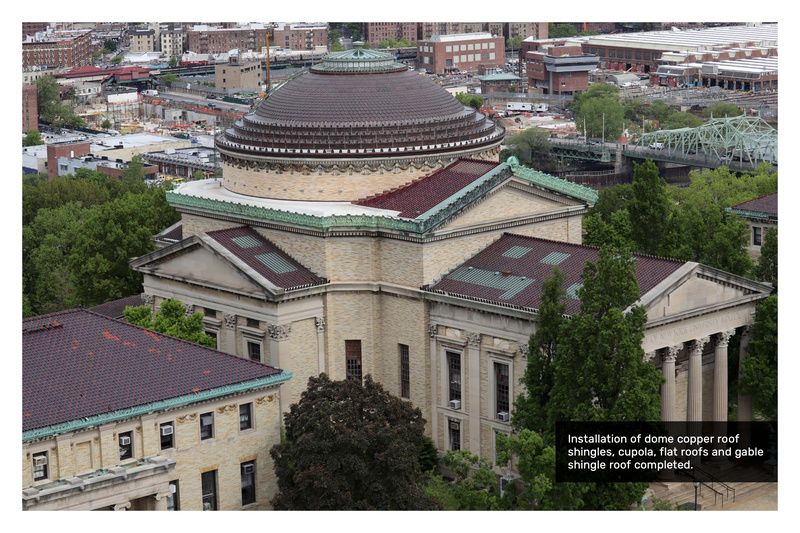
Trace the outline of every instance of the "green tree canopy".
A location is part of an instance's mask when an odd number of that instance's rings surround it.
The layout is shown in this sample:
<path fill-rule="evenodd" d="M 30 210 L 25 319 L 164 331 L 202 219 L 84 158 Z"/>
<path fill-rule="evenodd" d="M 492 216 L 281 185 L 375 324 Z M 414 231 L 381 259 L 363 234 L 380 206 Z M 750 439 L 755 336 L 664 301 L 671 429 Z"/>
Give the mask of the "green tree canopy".
<path fill-rule="evenodd" d="M 110 120 L 108 119 L 104 119 L 101 123 L 101 128 L 106 129 L 107 129 L 111 128 L 112 124 Z"/>
<path fill-rule="evenodd" d="M 488 461 L 466 451 L 449 451 L 442 457 L 442 464 L 455 478 L 451 481 L 446 481 L 438 475 L 431 475 L 425 487 L 425 493 L 439 505 L 443 510 L 497 510 L 507 508 L 499 494 L 497 477 Z"/>
<path fill-rule="evenodd" d="M 622 133 L 625 111 L 619 100 L 618 89 L 613 85 L 602 83 L 594 83 L 585 91 L 577 95 L 573 103 L 573 108 L 575 112 L 575 121 L 577 129 L 591 138 L 603 138 L 613 141 Z"/>
<path fill-rule="evenodd" d="M 511 153 L 508 155 L 515 155 L 522 164 L 547 172 L 551 172 L 557 167 L 557 163 L 555 159 L 551 154 L 550 134 L 548 130 L 541 128 L 532 127 L 522 131 L 512 136 L 506 141 Z"/>
<path fill-rule="evenodd" d="M 463 105 L 471 107 L 478 110 L 484 105 L 484 100 L 482 96 L 475 94 L 462 93 L 456 93 L 456 99 Z"/>
<path fill-rule="evenodd" d="M 174 68 L 178 66 L 178 58 L 175 56 L 171 56 L 168 64 L 170 68 Z"/>
<path fill-rule="evenodd" d="M 187 315 L 185 306 L 179 301 L 174 299 L 168 299 L 163 301 L 157 313 L 153 314 L 149 305 L 127 307 L 124 311 L 125 320 L 133 324 L 174 337 L 210 347 L 216 347 L 216 340 L 204 332 L 203 314 L 199 312 Z"/>
<path fill-rule="evenodd" d="M 718 102 L 709 106 L 704 110 L 707 117 L 721 118 L 726 117 L 734 117 L 744 114 L 741 108 L 735 104 L 728 102 Z"/>
<path fill-rule="evenodd" d="M 105 53 L 112 53 L 116 51 L 118 47 L 118 46 L 117 42 L 112 39 L 105 39 L 103 42 L 103 49 Z"/>
<path fill-rule="evenodd" d="M 123 59 L 124 58 L 120 55 L 115 55 L 111 60 L 112 64 L 117 65 L 121 64 Z"/>
<path fill-rule="evenodd" d="M 766 231 L 761 249 L 761 255 L 755 269 L 754 274 L 757 279 L 773 284 L 774 291 L 777 291 L 778 283 L 778 230 L 770 228 Z"/>
<path fill-rule="evenodd" d="M 579 34 L 578 28 L 575 25 L 566 23 L 550 23 L 548 29 L 548 34 L 549 38 L 558 38 L 571 37 Z"/>
<path fill-rule="evenodd" d="M 743 392 L 752 396 L 754 409 L 761 418 L 771 421 L 777 420 L 778 396 L 778 299 L 777 294 L 773 294 L 758 305 L 747 357 L 741 361 L 740 378 L 740 387 Z"/>
<path fill-rule="evenodd" d="M 168 87 L 171 87 L 172 84 L 176 82 L 178 78 L 176 74 L 170 73 L 166 73 L 161 76 L 161 82 Z"/>
<path fill-rule="evenodd" d="M 41 119 L 55 128 L 70 127 L 85 127 L 85 121 L 76 115 L 72 107 L 66 103 L 62 102 L 60 90 L 59 86 L 54 77 L 48 75 L 39 77 L 36 81 L 37 89 L 37 102 L 39 114 Z"/>
<path fill-rule="evenodd" d="M 43 140 L 40 133 L 36 130 L 30 130 L 24 135 L 22 143 L 23 147 L 39 145 L 45 144 Z"/>
<path fill-rule="evenodd" d="M 309 378 L 308 387 L 297 404 L 293 404 L 285 417 L 285 439 L 271 449 L 279 490 L 272 502 L 274 508 L 282 510 L 304 510 L 433 509 L 436 503 L 423 491 L 426 478 L 418 458 L 425 447 L 424 422 L 420 410 L 390 394 L 368 375 L 362 384 L 354 380 L 332 381 L 324 373 L 317 377 Z"/>
<path fill-rule="evenodd" d="M 521 36 L 515 36 L 513 37 L 509 37 L 506 42 L 506 49 L 516 50 L 520 49 L 523 39 Z"/>
<path fill-rule="evenodd" d="M 654 162 L 648 160 L 640 164 L 635 165 L 632 187 L 632 198 L 628 208 L 632 232 L 632 236 L 638 251 L 653 255 L 668 256 L 673 252 L 673 242 L 675 237 L 671 201 L 667 193 L 666 184 L 659 174 L 658 168 Z"/>
<path fill-rule="evenodd" d="M 144 163 L 141 155 L 138 154 L 133 156 L 131 160 L 123 171 L 122 176 L 123 180 L 143 180 L 145 176 L 144 169 Z"/>

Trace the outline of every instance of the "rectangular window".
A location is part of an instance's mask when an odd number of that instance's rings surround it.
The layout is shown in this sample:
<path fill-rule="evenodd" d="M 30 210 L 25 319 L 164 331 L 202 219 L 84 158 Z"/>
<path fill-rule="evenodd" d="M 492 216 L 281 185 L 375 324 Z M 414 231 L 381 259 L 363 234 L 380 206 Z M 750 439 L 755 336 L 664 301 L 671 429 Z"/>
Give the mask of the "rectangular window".
<path fill-rule="evenodd" d="M 169 449 L 174 447 L 174 422 L 161 423 L 159 427 L 160 437 L 160 444 L 161 450 Z"/>
<path fill-rule="evenodd" d="M 489 49 L 495 49 L 495 42 L 490 42 L 489 45 Z"/>
<path fill-rule="evenodd" d="M 446 45 L 445 49 L 447 53 L 452 52 L 452 46 L 450 45 Z"/>
<path fill-rule="evenodd" d="M 501 418 L 500 412 L 504 414 L 503 416 L 508 417 L 509 409 L 509 365 L 502 363 L 494 362 L 495 391 L 495 396 L 496 414 L 497 418 Z"/>
<path fill-rule="evenodd" d="M 258 320 L 250 318 L 246 318 L 247 326 L 248 327 L 256 329 L 260 328 L 260 323 Z"/>
<path fill-rule="evenodd" d="M 248 349 L 248 353 L 250 360 L 254 361 L 261 362 L 261 344 L 259 343 L 248 341 L 247 344 Z"/>
<path fill-rule="evenodd" d="M 216 318 L 217 316 L 217 311 L 213 309 L 208 308 L 204 308 L 204 315 L 207 317 L 212 318 Z"/>
<path fill-rule="evenodd" d="M 453 352 L 446 352 L 448 371 L 449 393 L 449 400 L 461 400 L 461 354 Z"/>
<path fill-rule="evenodd" d="M 450 450 L 457 451 L 461 449 L 461 443 L 460 422 L 456 420 L 449 420 L 449 438 Z"/>
<path fill-rule="evenodd" d="M 246 403 L 239 406 L 240 427 L 240 431 L 250 429 L 253 427 L 252 422 L 252 403 Z"/>
<path fill-rule="evenodd" d="M 119 449 L 119 454 L 120 460 L 129 459 L 133 457 L 132 430 L 127 432 L 121 433 L 118 435 Z"/>
<path fill-rule="evenodd" d="M 179 484 L 178 480 L 174 480 L 169 482 L 170 493 L 167 497 L 167 510 L 172 511 L 176 511 L 180 510 L 179 499 Z"/>
<path fill-rule="evenodd" d="M 37 481 L 49 478 L 48 477 L 48 451 L 43 451 L 45 452 L 34 453 L 32 457 L 33 475 L 33 480 Z"/>
<path fill-rule="evenodd" d="M 489 60 L 495 60 L 496 57 L 494 52 L 490 52 L 489 55 Z"/>
<path fill-rule="evenodd" d="M 409 347 L 403 344 L 399 344 L 400 366 L 400 394 L 402 398 L 410 398 L 410 374 L 409 351 Z"/>
<path fill-rule="evenodd" d="M 201 473 L 202 497 L 202 505 L 203 511 L 216 510 L 217 508 L 217 470 Z"/>
<path fill-rule="evenodd" d="M 255 461 L 248 461 L 250 462 L 241 463 L 240 467 L 241 473 L 241 486 L 242 504 L 243 506 L 254 503 L 256 502 L 255 479 L 256 465 Z"/>
<path fill-rule="evenodd" d="M 360 383 L 362 379 L 362 365 L 361 342 L 360 340 L 345 340 L 346 362 L 346 379 L 358 380 Z"/>
<path fill-rule="evenodd" d="M 761 246 L 762 244 L 762 228 L 760 227 L 755 227 L 754 225 L 753 230 L 753 245 L 757 246 Z"/>
<path fill-rule="evenodd" d="M 214 416 L 212 412 L 208 412 L 200 415 L 200 434 L 201 440 L 209 439 L 213 437 L 213 424 Z"/>

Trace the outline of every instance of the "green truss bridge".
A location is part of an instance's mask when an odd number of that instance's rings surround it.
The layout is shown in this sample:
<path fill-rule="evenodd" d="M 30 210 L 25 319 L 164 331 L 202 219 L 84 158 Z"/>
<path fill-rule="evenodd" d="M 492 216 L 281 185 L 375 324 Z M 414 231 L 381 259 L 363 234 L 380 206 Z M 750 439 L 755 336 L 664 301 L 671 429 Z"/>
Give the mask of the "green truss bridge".
<path fill-rule="evenodd" d="M 621 167 L 624 159 L 647 159 L 680 165 L 710 168 L 725 166 L 737 171 L 751 170 L 764 162 L 777 166 L 777 130 L 759 117 L 738 116 L 730 118 L 713 118 L 703 125 L 695 128 L 685 128 L 670 130 L 662 130 L 645 134 L 636 145 L 624 145 L 616 143 L 561 139 L 551 139 L 552 150 L 557 157 L 612 163 Z"/>

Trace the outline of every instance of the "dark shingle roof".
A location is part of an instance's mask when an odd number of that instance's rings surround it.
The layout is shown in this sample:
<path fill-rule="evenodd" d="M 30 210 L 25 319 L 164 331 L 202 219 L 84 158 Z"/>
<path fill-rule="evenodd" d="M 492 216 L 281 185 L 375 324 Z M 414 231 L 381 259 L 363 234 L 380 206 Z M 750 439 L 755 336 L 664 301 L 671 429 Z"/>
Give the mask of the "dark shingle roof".
<path fill-rule="evenodd" d="M 85 310 L 69 310 L 24 320 L 23 325 L 23 432 L 138 406 L 279 374 L 281 370 L 160 334 Z"/>
<path fill-rule="evenodd" d="M 98 305 L 90 308 L 89 310 L 104 316 L 117 319 L 122 319 L 124 316 L 124 309 L 129 306 L 139 306 L 145 304 L 141 294 L 137 294 L 107 302 Z"/>
<path fill-rule="evenodd" d="M 737 211 L 747 211 L 757 213 L 763 213 L 777 217 L 778 211 L 778 193 L 772 193 L 738 204 L 732 207 L 732 210 Z"/>
<path fill-rule="evenodd" d="M 400 216 L 406 218 L 416 218 L 498 166 L 500 162 L 462 159 L 417 180 L 403 187 L 360 200 L 354 203 L 365 206 L 400 211 Z"/>
<path fill-rule="evenodd" d="M 517 307 L 536 309 L 540 305 L 542 281 L 551 275 L 553 267 L 557 266 L 565 275 L 564 287 L 568 295 L 565 305 L 565 313 L 574 315 L 581 307 L 576 294 L 581 285 L 581 276 L 586 262 L 598 260 L 598 249 L 593 247 L 506 233 L 502 237 L 444 276 L 427 290 L 484 300 Z M 636 275 L 642 296 L 686 263 L 680 261 L 636 254 Z"/>
<path fill-rule="evenodd" d="M 235 228 L 207 232 L 207 235 L 223 246 L 235 256 L 275 285 L 286 290 L 322 284 L 326 281 L 309 270 L 250 227 L 243 226 Z"/>

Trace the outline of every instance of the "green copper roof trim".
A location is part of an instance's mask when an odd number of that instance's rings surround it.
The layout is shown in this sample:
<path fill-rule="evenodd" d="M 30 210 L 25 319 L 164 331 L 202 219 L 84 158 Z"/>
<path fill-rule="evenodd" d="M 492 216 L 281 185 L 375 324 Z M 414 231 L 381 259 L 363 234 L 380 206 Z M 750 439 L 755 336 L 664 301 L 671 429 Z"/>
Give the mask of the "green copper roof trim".
<path fill-rule="evenodd" d="M 408 70 L 407 66 L 396 61 L 394 56 L 390 53 L 360 48 L 355 48 L 350 50 L 330 53 L 324 57 L 320 63 L 314 65 L 309 69 L 313 72 L 326 73 L 382 73 Z"/>
<path fill-rule="evenodd" d="M 22 438 L 23 442 L 49 437 L 59 434 L 101 425 L 142 415 L 157 411 L 182 407 L 193 403 L 251 390 L 283 383 L 292 378 L 292 372 L 283 370 L 280 373 L 265 377 L 224 386 L 195 393 L 101 414 L 23 432 Z"/>
<path fill-rule="evenodd" d="M 515 156 L 511 156 L 506 161 L 515 176 L 525 179 L 539 186 L 583 200 L 591 204 L 595 204 L 598 199 L 598 193 L 592 188 L 577 184 L 568 181 L 530 168 L 522 165 Z"/>
<path fill-rule="evenodd" d="M 753 218 L 767 220 L 773 220 L 777 221 L 777 215 L 772 214 L 758 211 L 744 210 L 736 208 L 729 207 L 724 209 L 726 212 L 735 214 L 744 217 L 749 218 Z"/>
<path fill-rule="evenodd" d="M 425 221 L 448 206 L 467 196 L 470 196 L 470 192 L 477 191 L 484 192 L 486 189 L 491 188 L 499 181 L 508 177 L 504 172 L 509 168 L 507 164 L 502 163 L 479 178 L 442 201 L 415 219 L 421 221 Z"/>

